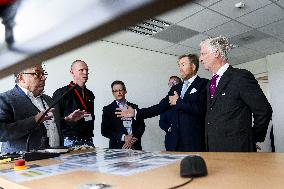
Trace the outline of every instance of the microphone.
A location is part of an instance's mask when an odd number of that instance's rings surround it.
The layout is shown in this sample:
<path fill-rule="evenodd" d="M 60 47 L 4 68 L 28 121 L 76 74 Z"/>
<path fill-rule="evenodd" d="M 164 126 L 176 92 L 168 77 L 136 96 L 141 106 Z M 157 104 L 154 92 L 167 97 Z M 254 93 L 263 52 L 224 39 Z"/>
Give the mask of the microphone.
<path fill-rule="evenodd" d="M 78 86 L 78 84 L 74 84 L 73 86 L 64 92 L 60 98 L 59 98 L 47 109 L 46 109 L 38 120 L 35 125 L 31 130 L 27 139 L 26 144 L 26 154 L 25 152 L 24 157 L 26 161 L 38 160 L 40 159 L 34 159 L 38 157 L 32 157 L 33 155 L 36 156 L 35 154 L 38 154 L 40 157 L 37 158 L 46 159 L 44 158 L 43 158 L 41 153 L 45 154 L 44 153 L 45 152 L 30 152 L 30 143 L 31 137 L 36 129 L 40 124 L 42 120 L 48 113 L 51 109 L 52 108 L 56 106 L 64 97 Z M 47 152 L 49 153 L 45 153 L 49 155 L 55 154 L 58 155 L 53 157 L 55 157 L 59 156 L 59 153 L 53 153 Z M 42 141 L 42 143 L 46 142 L 47 141 Z M 48 158 L 52 158 L 50 157 L 45 157 Z M 58 132 L 60 132 L 59 130 Z"/>
<path fill-rule="evenodd" d="M 204 160 L 201 156 L 185 156 L 187 157 L 183 158 L 180 164 L 180 176 L 183 177 L 199 177 L 207 175 L 208 173 L 205 161 Z"/>

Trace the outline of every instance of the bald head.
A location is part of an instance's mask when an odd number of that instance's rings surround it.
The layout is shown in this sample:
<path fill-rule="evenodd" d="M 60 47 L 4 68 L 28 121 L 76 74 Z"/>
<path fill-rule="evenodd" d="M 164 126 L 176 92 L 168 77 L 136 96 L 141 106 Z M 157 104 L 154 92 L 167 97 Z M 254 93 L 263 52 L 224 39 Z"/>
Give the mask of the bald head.
<path fill-rule="evenodd" d="M 78 84 L 81 87 L 85 87 L 85 85 L 88 79 L 88 66 L 84 61 L 80 60 L 76 60 L 71 64 L 71 68 L 70 73 L 73 79 L 74 83 Z"/>

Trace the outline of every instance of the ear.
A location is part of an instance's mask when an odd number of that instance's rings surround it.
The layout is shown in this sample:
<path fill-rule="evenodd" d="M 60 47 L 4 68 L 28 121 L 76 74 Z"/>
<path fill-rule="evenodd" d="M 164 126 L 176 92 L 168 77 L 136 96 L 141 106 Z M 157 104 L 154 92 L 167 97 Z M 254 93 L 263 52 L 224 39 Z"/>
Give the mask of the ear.
<path fill-rule="evenodd" d="M 214 55 L 216 58 L 220 56 L 221 55 L 219 51 L 220 50 L 216 50 L 214 53 Z"/>

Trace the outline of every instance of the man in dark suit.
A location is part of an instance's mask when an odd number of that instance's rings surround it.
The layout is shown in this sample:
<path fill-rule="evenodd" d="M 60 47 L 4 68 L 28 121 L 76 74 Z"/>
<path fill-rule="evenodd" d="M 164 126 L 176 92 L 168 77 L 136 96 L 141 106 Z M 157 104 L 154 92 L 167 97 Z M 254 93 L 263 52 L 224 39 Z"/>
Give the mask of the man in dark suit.
<path fill-rule="evenodd" d="M 3 142 L 1 152 L 4 153 L 25 151 L 26 147 L 26 141 L 31 131 L 36 127 L 37 127 L 31 138 L 30 145 L 30 149 L 39 149 L 42 143 L 42 138 L 47 136 L 48 140 L 49 146 L 54 147 L 62 145 L 63 143 L 62 137 L 60 132 L 60 126 L 61 120 L 75 121 L 84 116 L 84 113 L 80 111 L 76 111 L 67 116 L 63 120 L 59 116 L 59 112 L 54 108 L 50 113 L 41 120 L 39 120 L 43 113 L 52 103 L 52 99 L 43 93 L 44 88 L 45 86 L 46 74 L 40 64 L 39 64 L 15 74 L 15 78 L 16 86 L 12 89 L 4 93 L 0 94 L 0 142 Z M 38 121 L 41 125 L 36 125 Z M 41 147 L 47 147 L 46 145 Z"/>
<path fill-rule="evenodd" d="M 175 113 L 175 109 L 173 108 L 165 112 L 160 115 L 159 125 L 161 129 L 165 131 L 166 135 L 165 136 L 165 142 L 164 140 L 166 150 L 169 151 L 174 151 L 176 148 L 177 140 L 177 134 L 178 130 L 176 129 L 172 129 L 173 122 L 175 121 L 175 117 L 174 119 Z M 168 84 L 169 88 L 171 88 L 176 85 L 182 82 L 182 81 L 179 77 L 174 75 L 169 78 Z"/>
<path fill-rule="evenodd" d="M 103 110 L 101 128 L 101 132 L 104 137 L 109 138 L 109 148 L 120 149 L 129 149 L 142 150 L 141 142 L 141 138 L 145 130 L 145 124 L 143 119 L 138 119 L 136 120 L 132 118 L 127 118 L 121 119 L 114 115 L 117 108 L 123 108 L 127 106 L 125 105 L 131 106 L 138 109 L 138 106 L 132 103 L 126 101 L 125 96 L 127 92 L 125 85 L 122 81 L 116 80 L 111 85 L 112 93 L 115 99 L 112 103 L 104 107 Z"/>
<path fill-rule="evenodd" d="M 229 48 L 228 40 L 224 37 L 217 37 L 205 40 L 201 44 L 201 49 L 200 62 L 204 65 L 205 69 L 210 71 L 213 75 L 210 84 L 208 85 L 207 100 L 207 110 L 205 126 L 206 132 L 206 142 L 208 151 L 239 152 L 245 152 L 256 151 L 256 142 L 260 142 L 264 141 L 272 112 L 272 109 L 253 74 L 246 70 L 234 68 L 227 63 L 227 55 Z M 254 123 L 252 126 L 252 117 Z"/>
<path fill-rule="evenodd" d="M 204 123 L 206 107 L 206 86 L 209 80 L 198 77 L 197 73 L 199 66 L 198 56 L 190 54 L 180 56 L 178 60 L 178 64 L 181 76 L 183 78 L 184 82 L 172 87 L 169 92 L 167 96 L 160 101 L 160 103 L 147 108 L 137 109 L 136 119 L 137 119 L 154 117 L 172 108 L 175 109 L 173 117 L 173 121 L 171 131 L 175 136 L 172 136 L 177 139 L 175 141 L 173 151 L 184 151 L 182 152 L 190 151 L 192 152 L 203 151 L 205 150 L 204 129 Z M 135 115 L 135 111 L 131 106 L 126 109 L 120 109 L 116 113 L 118 117 L 131 117 Z"/>

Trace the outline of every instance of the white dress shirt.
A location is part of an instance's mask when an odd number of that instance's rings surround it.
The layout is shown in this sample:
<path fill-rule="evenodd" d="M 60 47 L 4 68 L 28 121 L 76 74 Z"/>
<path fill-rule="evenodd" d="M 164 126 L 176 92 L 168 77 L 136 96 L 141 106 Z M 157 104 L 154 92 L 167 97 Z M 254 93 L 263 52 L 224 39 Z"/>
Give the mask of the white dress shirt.
<path fill-rule="evenodd" d="M 216 87 L 217 87 L 220 80 L 220 79 L 226 70 L 228 69 L 229 65 L 227 62 L 226 64 L 225 64 L 218 70 L 216 74 L 219 76 L 216 81 Z"/>
<path fill-rule="evenodd" d="M 55 147 L 60 146 L 60 139 L 58 130 L 55 123 L 54 116 L 52 112 L 50 112 L 46 115 L 53 117 L 49 120 L 47 120 L 43 122 L 46 128 L 47 132 L 47 136 L 49 139 L 49 143 L 50 147 Z M 26 89 L 18 85 L 22 90 L 29 98 L 34 105 L 41 111 L 44 111 L 49 108 L 49 107 L 42 97 L 40 95 L 36 97 L 34 97 L 33 93 L 32 93 Z"/>

